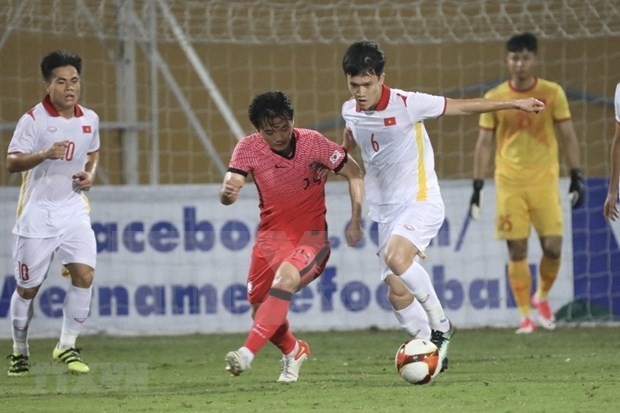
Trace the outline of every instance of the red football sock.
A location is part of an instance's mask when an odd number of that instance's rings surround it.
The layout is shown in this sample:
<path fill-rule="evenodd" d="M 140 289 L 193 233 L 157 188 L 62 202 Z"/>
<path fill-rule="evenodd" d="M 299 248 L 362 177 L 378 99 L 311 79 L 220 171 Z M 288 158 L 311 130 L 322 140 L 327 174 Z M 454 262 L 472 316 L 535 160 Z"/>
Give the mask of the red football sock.
<path fill-rule="evenodd" d="M 253 354 L 257 354 L 267 341 L 271 339 L 278 329 L 281 328 L 286 319 L 292 295 L 291 292 L 273 288 L 272 287 L 266 300 L 260 306 L 255 315 L 253 324 L 244 344 L 244 347 L 248 348 Z"/>
<path fill-rule="evenodd" d="M 280 349 L 283 354 L 288 354 L 293 351 L 296 345 L 297 341 L 293 335 L 290 329 L 288 320 L 285 320 L 284 324 L 283 324 L 278 328 L 271 338 L 270 341 Z"/>

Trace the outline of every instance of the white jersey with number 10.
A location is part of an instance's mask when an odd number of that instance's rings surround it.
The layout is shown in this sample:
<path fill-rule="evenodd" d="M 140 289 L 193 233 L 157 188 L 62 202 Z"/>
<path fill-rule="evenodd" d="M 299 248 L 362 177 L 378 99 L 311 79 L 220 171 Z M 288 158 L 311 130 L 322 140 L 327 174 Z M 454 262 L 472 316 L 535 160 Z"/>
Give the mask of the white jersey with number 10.
<path fill-rule="evenodd" d="M 83 171 L 87 160 L 87 154 L 98 150 L 100 145 L 99 134 L 99 118 L 95 112 L 79 105 L 75 107 L 75 116 L 69 119 L 60 116 L 47 97 L 44 101 L 38 104 L 21 117 L 8 148 L 8 153 L 30 153 L 47 150 L 55 142 L 68 140 L 65 158 L 56 160 L 48 159 L 31 169 L 22 173 L 23 180 L 17 208 L 17 219 L 13 233 L 24 237 L 43 238 L 58 236 L 69 226 L 83 216 L 89 214 L 89 205 L 85 195 L 73 187 L 73 174 Z"/>

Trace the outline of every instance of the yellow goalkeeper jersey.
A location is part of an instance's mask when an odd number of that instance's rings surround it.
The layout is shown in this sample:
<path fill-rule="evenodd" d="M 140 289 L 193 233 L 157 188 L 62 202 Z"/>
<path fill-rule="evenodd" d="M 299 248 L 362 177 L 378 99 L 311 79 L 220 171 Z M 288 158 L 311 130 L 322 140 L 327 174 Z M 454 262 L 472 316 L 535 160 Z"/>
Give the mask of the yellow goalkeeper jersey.
<path fill-rule="evenodd" d="M 479 124 L 481 128 L 494 131 L 496 140 L 495 169 L 495 182 L 516 185 L 556 184 L 559 176 L 558 144 L 555 129 L 555 123 L 572 119 L 565 92 L 559 84 L 539 78 L 537 78 L 533 87 L 525 90 L 515 90 L 507 80 L 485 94 L 485 98 L 503 100 L 533 97 L 545 102 L 545 110 L 540 113 L 528 113 L 517 110 L 506 110 L 481 114 Z"/>

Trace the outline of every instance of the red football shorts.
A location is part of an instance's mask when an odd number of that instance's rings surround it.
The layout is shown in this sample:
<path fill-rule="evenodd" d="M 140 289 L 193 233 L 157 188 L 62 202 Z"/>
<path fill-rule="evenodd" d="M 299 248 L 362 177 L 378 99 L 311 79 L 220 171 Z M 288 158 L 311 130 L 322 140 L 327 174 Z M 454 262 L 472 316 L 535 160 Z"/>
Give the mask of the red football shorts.
<path fill-rule="evenodd" d="M 282 262 L 287 262 L 293 265 L 299 271 L 301 279 L 299 289 L 303 288 L 319 276 L 324 270 L 330 254 L 330 246 L 324 231 L 310 231 L 302 237 L 296 245 L 289 241 L 285 234 L 260 234 L 255 245 L 254 245 L 247 283 L 247 293 L 248 301 L 252 304 L 260 303 L 264 301 L 272 285 L 276 273 Z"/>

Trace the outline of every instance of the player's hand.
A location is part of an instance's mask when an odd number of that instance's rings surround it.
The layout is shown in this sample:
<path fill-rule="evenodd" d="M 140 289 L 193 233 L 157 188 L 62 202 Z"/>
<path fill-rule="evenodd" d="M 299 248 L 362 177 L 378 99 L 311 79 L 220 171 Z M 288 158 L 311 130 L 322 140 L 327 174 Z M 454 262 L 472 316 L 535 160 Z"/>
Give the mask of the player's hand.
<path fill-rule="evenodd" d="M 519 99 L 515 101 L 518 110 L 522 110 L 528 112 L 533 112 L 538 113 L 545 109 L 545 104 L 541 101 L 534 98 L 527 98 L 525 99 Z"/>
<path fill-rule="evenodd" d="M 573 210 L 574 209 L 578 208 L 583 204 L 585 192 L 585 187 L 582 175 L 580 170 L 576 168 L 571 170 L 571 178 L 569 190 L 569 198 L 571 202 Z"/>
<path fill-rule="evenodd" d="M 609 191 L 604 204 L 603 211 L 604 216 L 607 220 L 614 221 L 620 217 L 620 212 L 618 208 L 618 191 Z"/>
<path fill-rule="evenodd" d="M 348 246 L 353 246 L 357 244 L 363 237 L 363 232 L 361 222 L 361 220 L 351 220 L 347 226 L 345 234 Z"/>
<path fill-rule="evenodd" d="M 473 193 L 470 200 L 470 205 L 469 214 L 472 219 L 478 220 L 480 216 L 482 197 L 483 198 L 482 194 L 482 190 L 484 185 L 484 180 L 480 179 L 473 179 Z"/>
<path fill-rule="evenodd" d="M 77 173 L 72 176 L 74 189 L 84 191 L 88 191 L 92 187 L 94 179 L 94 175 L 90 172 L 81 171 Z"/>
<path fill-rule="evenodd" d="M 66 153 L 66 149 L 69 143 L 68 139 L 63 141 L 54 142 L 47 150 L 43 152 L 44 159 L 64 159 Z"/>
<path fill-rule="evenodd" d="M 329 168 L 321 164 L 316 164 L 314 167 L 316 174 L 316 178 L 321 179 L 325 178 L 331 172 L 332 172 Z"/>
<path fill-rule="evenodd" d="M 221 191 L 220 189 L 221 194 L 228 198 L 235 201 L 243 185 L 240 181 L 236 180 L 227 180 L 222 186 Z"/>

